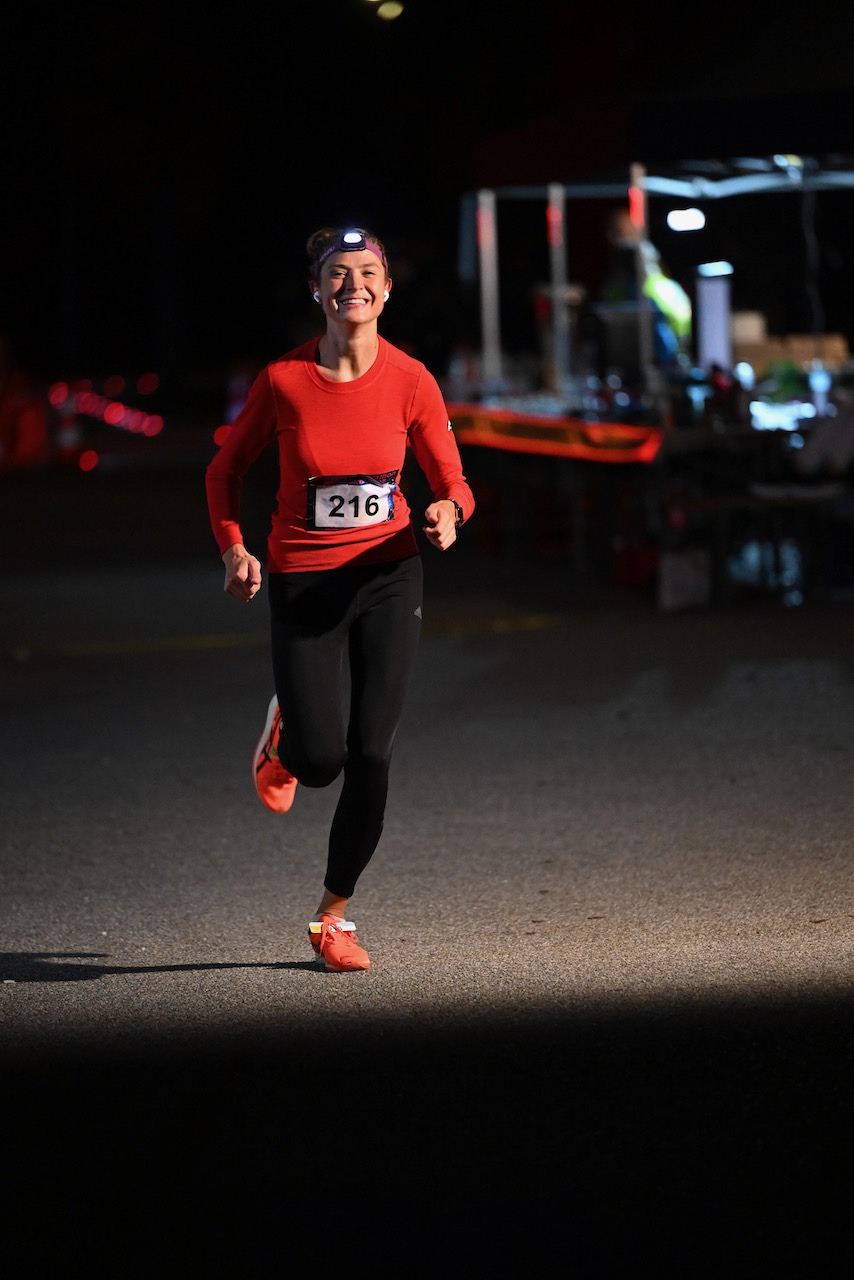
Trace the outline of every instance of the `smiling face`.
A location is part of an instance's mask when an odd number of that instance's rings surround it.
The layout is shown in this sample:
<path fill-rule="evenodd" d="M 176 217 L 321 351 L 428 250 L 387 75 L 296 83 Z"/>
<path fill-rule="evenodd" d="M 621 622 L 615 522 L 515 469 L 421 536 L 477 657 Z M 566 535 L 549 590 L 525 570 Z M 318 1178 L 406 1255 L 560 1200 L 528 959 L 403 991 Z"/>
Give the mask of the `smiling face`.
<path fill-rule="evenodd" d="M 320 278 L 312 287 L 320 291 L 322 308 L 329 319 L 357 325 L 376 320 L 384 305 L 383 292 L 390 288 L 391 281 L 381 260 L 371 250 L 337 251 L 324 261 L 320 271 Z"/>

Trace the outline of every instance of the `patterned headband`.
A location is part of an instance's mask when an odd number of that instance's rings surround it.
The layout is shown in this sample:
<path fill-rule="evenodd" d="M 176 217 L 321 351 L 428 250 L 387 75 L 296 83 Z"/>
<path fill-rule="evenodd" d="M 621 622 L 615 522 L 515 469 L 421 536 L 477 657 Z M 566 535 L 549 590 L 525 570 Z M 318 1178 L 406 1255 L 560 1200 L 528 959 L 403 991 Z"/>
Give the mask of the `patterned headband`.
<path fill-rule="evenodd" d="M 382 262 L 388 272 L 388 262 L 385 254 L 379 245 L 368 239 L 364 232 L 360 230 L 346 230 L 319 256 L 314 265 L 314 270 L 319 271 L 325 260 L 335 252 L 368 250 L 376 255 Z"/>

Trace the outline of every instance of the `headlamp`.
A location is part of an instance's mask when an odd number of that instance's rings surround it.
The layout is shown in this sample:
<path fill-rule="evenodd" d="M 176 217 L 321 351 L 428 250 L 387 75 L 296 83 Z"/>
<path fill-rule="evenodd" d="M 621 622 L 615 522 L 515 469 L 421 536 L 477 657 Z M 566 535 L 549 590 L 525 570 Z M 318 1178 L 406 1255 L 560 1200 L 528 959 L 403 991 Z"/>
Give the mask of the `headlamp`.
<path fill-rule="evenodd" d="M 342 232 L 337 238 L 322 254 L 315 263 L 315 270 L 319 271 L 324 261 L 334 253 L 339 252 L 362 251 L 367 250 L 375 254 L 382 262 L 388 272 L 388 264 L 385 254 L 379 245 L 368 239 L 366 233 L 359 229 L 349 229 Z"/>

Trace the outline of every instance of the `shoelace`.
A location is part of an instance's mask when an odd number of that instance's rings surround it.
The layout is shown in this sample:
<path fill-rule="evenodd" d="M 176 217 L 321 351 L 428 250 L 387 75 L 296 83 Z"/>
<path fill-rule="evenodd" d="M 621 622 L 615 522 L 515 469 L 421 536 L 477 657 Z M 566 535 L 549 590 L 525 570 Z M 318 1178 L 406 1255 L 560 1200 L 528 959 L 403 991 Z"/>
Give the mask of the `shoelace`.
<path fill-rule="evenodd" d="M 351 943 L 358 943 L 358 939 L 353 928 L 344 928 L 340 925 L 332 924 L 326 921 L 321 921 L 321 936 L 319 948 L 320 954 L 322 955 L 329 940 L 331 935 L 337 935 L 345 945 Z"/>

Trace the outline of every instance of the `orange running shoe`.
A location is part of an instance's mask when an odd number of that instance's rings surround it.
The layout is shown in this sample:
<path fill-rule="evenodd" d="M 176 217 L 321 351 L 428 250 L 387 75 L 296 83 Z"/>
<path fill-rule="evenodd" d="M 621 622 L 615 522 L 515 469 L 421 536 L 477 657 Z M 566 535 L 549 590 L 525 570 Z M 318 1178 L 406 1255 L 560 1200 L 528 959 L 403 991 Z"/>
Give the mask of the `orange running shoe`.
<path fill-rule="evenodd" d="M 278 758 L 278 745 L 282 719 L 276 696 L 274 694 L 269 705 L 265 726 L 256 748 L 253 760 L 253 779 L 256 791 L 263 804 L 270 810 L 277 813 L 287 812 L 293 803 L 298 780 L 283 767 Z"/>
<path fill-rule="evenodd" d="M 326 970 L 332 972 L 344 972 L 370 969 L 371 965 L 368 953 L 358 943 L 354 924 L 330 913 L 321 913 L 317 919 L 309 922 L 309 939 L 317 957 L 324 962 Z"/>

